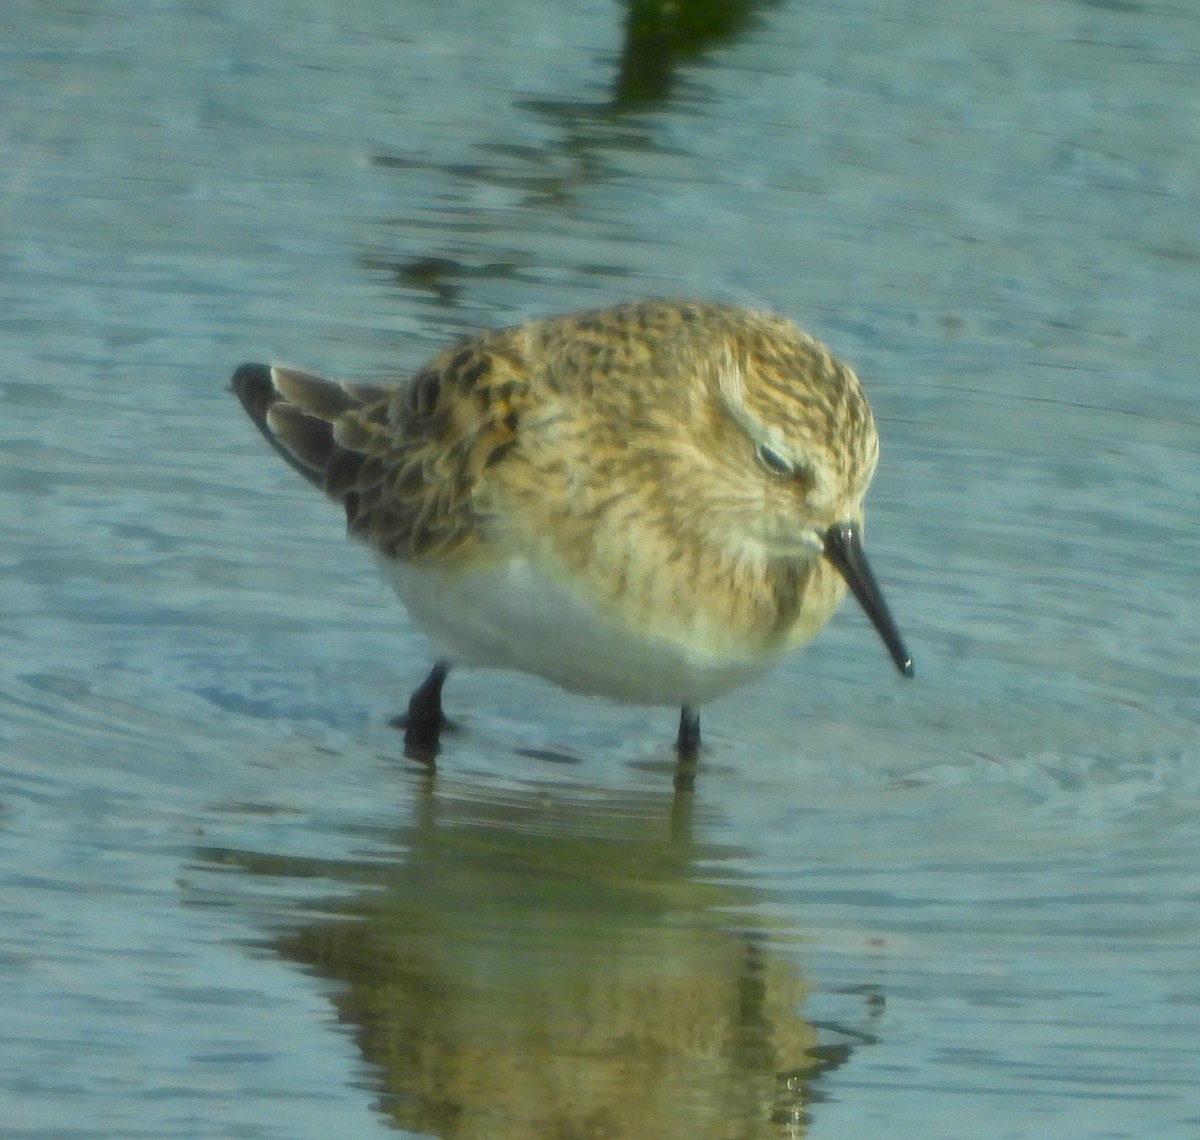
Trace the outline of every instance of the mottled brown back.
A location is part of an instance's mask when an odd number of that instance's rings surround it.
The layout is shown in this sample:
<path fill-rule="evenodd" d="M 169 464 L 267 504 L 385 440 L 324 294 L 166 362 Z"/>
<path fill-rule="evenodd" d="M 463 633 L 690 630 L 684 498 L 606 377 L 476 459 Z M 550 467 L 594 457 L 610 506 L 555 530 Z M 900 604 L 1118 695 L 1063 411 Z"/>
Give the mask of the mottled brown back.
<path fill-rule="evenodd" d="M 349 533 L 368 541 L 386 555 L 412 561 L 462 553 L 480 540 L 471 496 L 481 476 L 515 444 L 521 411 L 527 404 L 528 385 L 506 329 L 468 340 L 440 354 L 401 387 L 343 385 L 291 367 L 248 364 L 237 369 L 231 386 L 259 430 L 295 469 L 345 507 Z"/>

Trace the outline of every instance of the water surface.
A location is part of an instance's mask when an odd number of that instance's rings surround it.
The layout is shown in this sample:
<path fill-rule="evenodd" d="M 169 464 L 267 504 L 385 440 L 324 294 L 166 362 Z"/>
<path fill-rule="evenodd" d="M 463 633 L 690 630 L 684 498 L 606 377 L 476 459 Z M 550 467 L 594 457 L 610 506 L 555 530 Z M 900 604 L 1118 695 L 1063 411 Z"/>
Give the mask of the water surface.
<path fill-rule="evenodd" d="M 1 16 L 4 372 L 0 379 L 0 509 L 3 513 L 0 816 L 0 1114 L 10 1137 L 483 1135 L 780 1136 L 1194 1137 L 1200 1125 L 1194 1051 L 1200 925 L 1197 595 L 1200 118 L 1194 97 L 1200 14 L 1173 4 L 910 5 L 894 0 L 730 5 L 716 25 L 680 28 L 613 4 L 136 4 L 7 6 Z M 915 684 L 898 680 L 864 618 L 849 606 L 810 649 L 758 686 L 705 712 L 707 750 L 693 798 L 671 789 L 671 714 L 567 697 L 525 678 L 463 673 L 446 692 L 463 731 L 448 742 L 436 780 L 404 761 L 388 721 L 428 666 L 428 650 L 329 509 L 264 448 L 222 386 L 239 360 L 280 357 L 360 380 L 403 374 L 462 330 L 644 294 L 694 294 L 781 309 L 856 363 L 879 418 L 885 453 L 871 498 L 870 550 L 919 667 Z"/>

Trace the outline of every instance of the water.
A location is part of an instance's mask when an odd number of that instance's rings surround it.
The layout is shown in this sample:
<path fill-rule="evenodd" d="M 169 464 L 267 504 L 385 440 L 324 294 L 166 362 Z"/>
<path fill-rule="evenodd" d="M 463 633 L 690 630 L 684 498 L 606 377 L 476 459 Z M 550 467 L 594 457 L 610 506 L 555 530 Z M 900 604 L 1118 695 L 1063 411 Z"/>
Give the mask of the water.
<path fill-rule="evenodd" d="M 136 4 L 8 4 L 0 18 L 0 187 L 2 616 L 0 815 L 0 1117 L 5 1137 L 653 1136 L 1194 1137 L 1200 1129 L 1195 1060 L 1198 814 L 1197 416 L 1200 15 L 1184 4 L 907 5 L 898 1 L 731 5 L 719 34 L 676 33 L 677 67 L 651 67 L 625 36 L 625 9 L 606 4 Z M 811 649 L 754 689 L 713 705 L 695 798 L 672 793 L 669 714 L 565 697 L 525 678 L 455 675 L 446 697 L 462 724 L 434 780 L 404 762 L 388 720 L 427 666 L 429 653 L 328 509 L 264 449 L 222 386 L 239 360 L 278 356 L 362 380 L 407 370 L 463 329 L 643 294 L 694 294 L 777 307 L 857 364 L 879 417 L 885 456 L 871 497 L 870 550 L 919 668 L 916 683 L 899 681 L 862 616 L 849 606 Z"/>

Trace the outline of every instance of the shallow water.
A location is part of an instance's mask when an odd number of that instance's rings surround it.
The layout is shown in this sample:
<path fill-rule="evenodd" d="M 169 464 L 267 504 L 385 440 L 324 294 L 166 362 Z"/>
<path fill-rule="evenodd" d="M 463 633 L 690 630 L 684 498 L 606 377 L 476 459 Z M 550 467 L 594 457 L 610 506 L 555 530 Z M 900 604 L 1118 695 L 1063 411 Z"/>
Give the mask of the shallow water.
<path fill-rule="evenodd" d="M 648 69 L 615 4 L 131 4 L 8 5 L 0 15 L 4 369 L 0 382 L 3 639 L 0 793 L 0 1113 L 6 1137 L 651 1136 L 1194 1137 L 1200 1127 L 1195 1061 L 1200 834 L 1196 360 L 1200 354 L 1200 124 L 1195 97 L 1200 15 L 1184 4 L 939 5 L 936 18 L 900 1 L 742 5 L 714 35 L 682 36 L 677 67 Z M 464 730 L 448 741 L 436 779 L 404 762 L 388 720 L 428 664 L 428 651 L 327 507 L 265 450 L 222 387 L 239 360 L 279 356 L 363 380 L 409 369 L 460 330 L 644 294 L 697 294 L 774 307 L 793 316 L 855 363 L 869 387 L 885 446 L 871 502 L 872 559 L 918 663 L 917 682 L 899 681 L 864 618 L 849 606 L 811 648 L 754 689 L 712 705 L 695 796 L 672 792 L 669 713 L 568 698 L 525 678 L 462 674 L 446 695 Z"/>

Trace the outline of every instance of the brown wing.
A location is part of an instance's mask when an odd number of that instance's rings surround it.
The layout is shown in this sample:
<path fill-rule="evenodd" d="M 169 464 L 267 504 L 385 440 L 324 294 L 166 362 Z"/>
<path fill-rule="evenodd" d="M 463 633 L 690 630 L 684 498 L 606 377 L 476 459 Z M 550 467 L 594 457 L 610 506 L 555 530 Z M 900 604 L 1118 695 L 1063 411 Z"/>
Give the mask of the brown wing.
<path fill-rule="evenodd" d="M 388 555 L 409 560 L 433 559 L 467 553 L 480 539 L 473 495 L 484 474 L 517 444 L 520 415 L 528 403 L 528 381 L 512 335 L 502 330 L 464 343 L 438 356 L 400 388 L 343 385 L 291 367 L 245 364 L 235 372 L 231 387 L 260 431 L 294 468 L 344 506 L 349 531 Z"/>

